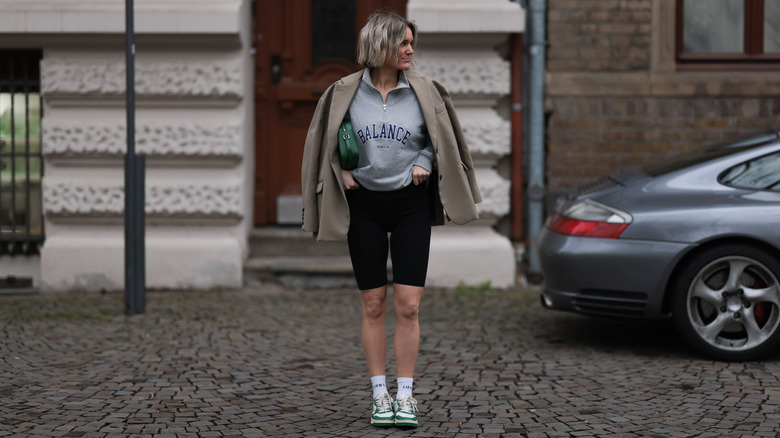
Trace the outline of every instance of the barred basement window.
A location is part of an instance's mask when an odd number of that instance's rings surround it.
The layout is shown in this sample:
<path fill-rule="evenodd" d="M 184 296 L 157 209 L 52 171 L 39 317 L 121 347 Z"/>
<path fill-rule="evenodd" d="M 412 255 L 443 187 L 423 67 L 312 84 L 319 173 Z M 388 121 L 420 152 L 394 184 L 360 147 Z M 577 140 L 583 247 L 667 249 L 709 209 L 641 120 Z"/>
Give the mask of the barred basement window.
<path fill-rule="evenodd" d="M 4 50 L 0 51 L 0 255 L 23 255 L 38 254 L 44 238 L 41 179 L 43 175 L 43 160 L 41 152 L 41 129 L 42 107 L 40 93 L 40 62 L 43 53 L 38 50 Z"/>

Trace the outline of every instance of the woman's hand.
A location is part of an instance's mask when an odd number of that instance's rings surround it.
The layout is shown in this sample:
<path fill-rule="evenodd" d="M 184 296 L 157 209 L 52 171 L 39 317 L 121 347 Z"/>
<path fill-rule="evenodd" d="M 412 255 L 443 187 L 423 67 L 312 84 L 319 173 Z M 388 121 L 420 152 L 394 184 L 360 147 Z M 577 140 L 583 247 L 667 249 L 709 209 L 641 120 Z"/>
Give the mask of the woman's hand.
<path fill-rule="evenodd" d="M 341 172 L 344 185 L 346 190 L 354 190 L 360 188 L 359 184 L 355 180 L 353 176 L 350 172 L 346 170 L 342 170 Z"/>
<path fill-rule="evenodd" d="M 415 165 L 413 168 L 413 185 L 419 185 L 423 183 L 428 179 L 430 175 L 429 171 L 419 166 Z"/>

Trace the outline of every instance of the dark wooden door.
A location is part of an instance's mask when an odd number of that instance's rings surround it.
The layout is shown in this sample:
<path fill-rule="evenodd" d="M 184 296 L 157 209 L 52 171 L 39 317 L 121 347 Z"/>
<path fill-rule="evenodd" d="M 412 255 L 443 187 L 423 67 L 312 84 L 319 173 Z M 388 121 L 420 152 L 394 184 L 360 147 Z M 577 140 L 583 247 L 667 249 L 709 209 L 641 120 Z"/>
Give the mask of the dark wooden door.
<path fill-rule="evenodd" d="M 356 44 L 359 32 L 369 15 L 377 10 L 389 10 L 405 15 L 406 0 L 257 0 L 255 20 L 255 82 L 255 180 L 254 219 L 256 226 L 277 223 L 277 197 L 282 196 L 301 196 L 300 169 L 306 133 L 319 96 L 331 83 L 361 68 L 356 62 Z"/>

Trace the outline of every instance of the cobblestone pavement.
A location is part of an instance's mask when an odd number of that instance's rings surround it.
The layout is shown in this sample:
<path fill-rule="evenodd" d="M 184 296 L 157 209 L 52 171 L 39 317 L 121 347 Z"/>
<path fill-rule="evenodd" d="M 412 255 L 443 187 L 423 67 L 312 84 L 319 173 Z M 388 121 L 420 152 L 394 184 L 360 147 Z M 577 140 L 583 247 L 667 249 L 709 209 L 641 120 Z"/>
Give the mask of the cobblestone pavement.
<path fill-rule="evenodd" d="M 250 290 L 226 292 L 148 292 L 146 314 L 124 317 L 122 294 L 43 294 L 32 296 L 0 296 L 0 436 L 139 437 L 297 436 L 530 437 L 770 437 L 780 432 L 780 362 L 776 356 L 765 362 L 741 363 L 714 362 L 697 357 L 676 339 L 671 321 L 627 322 L 593 319 L 573 314 L 540 309 L 537 291 L 425 291 L 421 312 L 423 336 L 415 383 L 421 426 L 412 430 L 372 428 L 368 422 L 370 389 L 359 337 L 359 298 L 356 290 L 296 291 L 269 285 Z M 392 351 L 389 355 L 388 380 L 393 393 L 395 380 Z"/>

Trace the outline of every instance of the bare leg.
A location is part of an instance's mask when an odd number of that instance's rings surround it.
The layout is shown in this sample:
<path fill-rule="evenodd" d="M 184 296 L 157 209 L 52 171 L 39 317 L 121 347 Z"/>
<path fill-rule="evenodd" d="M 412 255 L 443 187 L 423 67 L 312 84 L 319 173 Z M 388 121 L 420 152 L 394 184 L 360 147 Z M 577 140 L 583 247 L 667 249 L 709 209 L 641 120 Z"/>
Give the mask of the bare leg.
<path fill-rule="evenodd" d="M 385 375 L 386 355 L 386 336 L 384 322 L 387 305 L 387 285 L 379 288 L 361 291 L 362 301 L 362 344 L 371 377 L 381 375 Z"/>
<path fill-rule="evenodd" d="M 393 295 L 396 324 L 394 338 L 394 346 L 396 358 L 398 377 L 413 378 L 415 365 L 420 343 L 420 330 L 418 318 L 419 306 L 424 288 L 420 287 L 398 284 L 394 284 L 394 291 Z"/>

